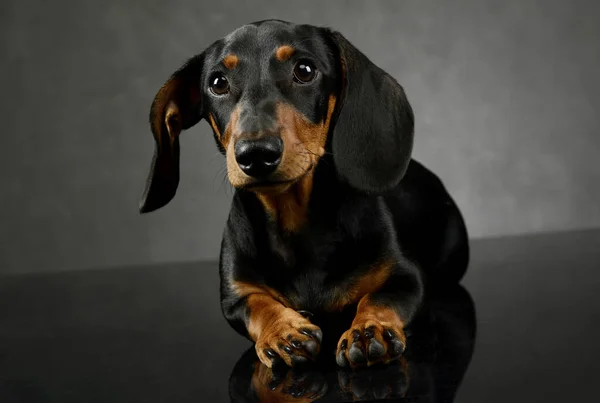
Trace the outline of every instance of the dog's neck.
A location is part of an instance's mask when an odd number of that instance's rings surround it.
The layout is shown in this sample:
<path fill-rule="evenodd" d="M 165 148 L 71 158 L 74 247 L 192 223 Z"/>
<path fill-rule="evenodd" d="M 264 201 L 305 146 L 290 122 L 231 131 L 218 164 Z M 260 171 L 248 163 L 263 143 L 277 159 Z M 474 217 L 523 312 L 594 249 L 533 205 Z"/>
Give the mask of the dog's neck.
<path fill-rule="evenodd" d="M 278 193 L 259 192 L 255 194 L 262 204 L 270 220 L 276 224 L 280 229 L 287 233 L 296 233 L 303 227 L 308 218 L 308 210 L 313 188 L 313 184 L 315 172 L 313 169 L 299 180 L 290 186 L 285 191 Z"/>

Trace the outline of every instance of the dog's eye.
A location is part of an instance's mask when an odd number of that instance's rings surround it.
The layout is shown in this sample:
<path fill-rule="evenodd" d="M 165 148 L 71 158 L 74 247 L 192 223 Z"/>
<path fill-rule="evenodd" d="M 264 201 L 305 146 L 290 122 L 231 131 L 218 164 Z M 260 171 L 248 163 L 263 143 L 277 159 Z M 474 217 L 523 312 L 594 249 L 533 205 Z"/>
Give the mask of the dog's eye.
<path fill-rule="evenodd" d="M 310 62 L 303 60 L 299 60 L 301 61 L 297 62 L 294 68 L 294 77 L 295 81 L 302 83 L 307 83 L 311 81 L 315 78 L 316 74 L 316 69 Z"/>
<path fill-rule="evenodd" d="M 220 74 L 216 74 L 211 78 L 210 82 L 209 87 L 212 93 L 216 95 L 223 95 L 229 92 L 229 88 L 230 88 L 228 80 L 224 76 Z"/>

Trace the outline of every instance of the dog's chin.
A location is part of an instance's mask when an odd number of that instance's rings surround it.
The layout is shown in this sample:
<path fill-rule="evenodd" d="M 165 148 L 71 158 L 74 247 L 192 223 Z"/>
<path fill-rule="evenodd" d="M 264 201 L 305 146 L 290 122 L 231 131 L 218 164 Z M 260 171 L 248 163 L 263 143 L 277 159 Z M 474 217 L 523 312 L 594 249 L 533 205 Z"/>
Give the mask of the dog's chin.
<path fill-rule="evenodd" d="M 298 176 L 293 178 L 274 178 L 270 179 L 249 181 L 242 184 L 232 185 L 236 188 L 250 191 L 261 194 L 270 195 L 275 195 L 285 193 L 294 185 L 300 181 L 312 171 L 314 166 L 312 164 L 305 172 Z"/>
<path fill-rule="evenodd" d="M 256 193 L 268 195 L 276 195 L 284 193 L 290 189 L 298 180 L 289 180 L 287 181 L 266 181 L 256 182 L 245 186 L 244 188 L 248 190 L 252 191 Z"/>

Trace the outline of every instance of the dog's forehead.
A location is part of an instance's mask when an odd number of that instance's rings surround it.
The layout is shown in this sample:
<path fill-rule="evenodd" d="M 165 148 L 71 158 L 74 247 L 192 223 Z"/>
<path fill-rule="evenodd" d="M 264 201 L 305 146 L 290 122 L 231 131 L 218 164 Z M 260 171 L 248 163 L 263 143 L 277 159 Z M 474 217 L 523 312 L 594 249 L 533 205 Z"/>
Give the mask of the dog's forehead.
<path fill-rule="evenodd" d="M 301 25 L 279 20 L 266 20 L 245 25 L 233 31 L 222 39 L 216 57 L 224 57 L 229 54 L 233 54 L 242 59 L 254 59 L 272 55 L 278 47 L 285 45 L 299 48 L 303 48 L 308 51 L 313 51 L 324 45 L 321 43 L 318 27 L 307 25 Z"/>

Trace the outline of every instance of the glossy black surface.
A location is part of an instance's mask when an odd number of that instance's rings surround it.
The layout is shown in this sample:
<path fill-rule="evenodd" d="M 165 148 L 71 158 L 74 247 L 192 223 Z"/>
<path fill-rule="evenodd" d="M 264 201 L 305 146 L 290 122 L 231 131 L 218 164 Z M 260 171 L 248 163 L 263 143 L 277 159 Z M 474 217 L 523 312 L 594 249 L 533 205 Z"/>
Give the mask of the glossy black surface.
<path fill-rule="evenodd" d="M 309 401 L 296 394 L 325 394 L 320 401 L 329 402 L 404 396 L 404 401 L 435 402 L 564 402 L 599 399 L 595 380 L 600 374 L 600 230 L 474 241 L 471 265 L 462 287 L 437 296 L 424 316 L 412 329 L 404 363 L 386 368 L 374 368 L 356 373 L 340 372 L 331 364 L 298 373 L 273 374 L 258 366 L 251 345 L 228 327 L 219 310 L 217 266 L 213 263 L 193 263 L 0 278 L 0 400 L 4 402 L 205 402 L 257 401 L 253 393 L 260 388 L 264 401 Z"/>

